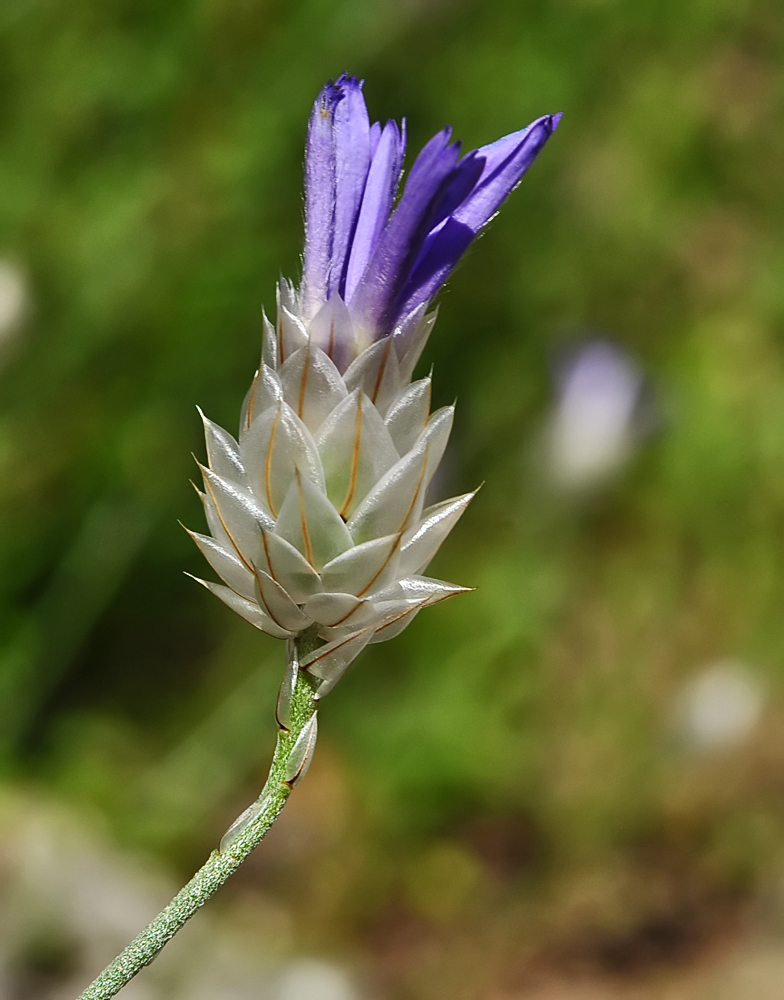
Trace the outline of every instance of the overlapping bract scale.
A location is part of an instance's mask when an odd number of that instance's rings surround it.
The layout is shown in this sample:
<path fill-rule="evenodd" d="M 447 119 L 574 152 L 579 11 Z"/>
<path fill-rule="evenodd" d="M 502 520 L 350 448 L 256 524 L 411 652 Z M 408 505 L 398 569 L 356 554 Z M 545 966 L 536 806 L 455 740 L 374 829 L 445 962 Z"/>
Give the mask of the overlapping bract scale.
<path fill-rule="evenodd" d="M 262 363 L 243 404 L 239 440 L 203 416 L 207 454 L 202 499 L 210 534 L 189 533 L 223 583 L 200 582 L 250 623 L 274 637 L 290 639 L 310 628 L 324 643 L 298 665 L 318 680 L 318 698 L 329 692 L 364 646 L 398 635 L 421 609 L 467 589 L 421 575 L 474 494 L 424 507 L 429 484 L 444 452 L 452 425 L 453 406 L 430 413 L 430 377 L 408 383 L 435 318 L 419 314 L 392 334 L 368 346 L 356 335 L 349 312 L 336 292 L 306 325 L 294 289 L 282 280 L 278 290 L 278 318 L 275 326 L 264 317 Z"/>
<path fill-rule="evenodd" d="M 348 519 L 359 504 L 387 471 L 399 461 L 399 455 L 389 432 L 376 408 L 359 387 L 335 408 L 324 422 L 317 435 L 316 441 L 325 475 L 327 494 L 342 518 Z"/>

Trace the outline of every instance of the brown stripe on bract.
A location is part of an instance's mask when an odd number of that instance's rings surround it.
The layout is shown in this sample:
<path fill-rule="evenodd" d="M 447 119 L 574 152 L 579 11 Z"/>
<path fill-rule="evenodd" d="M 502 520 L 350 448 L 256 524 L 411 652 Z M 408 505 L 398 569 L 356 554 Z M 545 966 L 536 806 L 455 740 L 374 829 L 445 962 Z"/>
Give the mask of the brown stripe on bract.
<path fill-rule="evenodd" d="M 329 347 L 327 353 L 329 358 L 334 361 L 333 355 L 334 347 L 334 336 L 335 324 L 334 313 L 333 315 L 330 324 Z"/>
<path fill-rule="evenodd" d="M 301 420 L 303 416 L 306 393 L 306 388 L 308 379 L 310 359 L 310 351 L 311 349 L 310 340 L 308 340 L 306 357 L 304 362 L 300 388 L 297 414 Z"/>
<path fill-rule="evenodd" d="M 251 426 L 253 417 L 253 412 L 258 382 L 260 375 L 260 370 L 257 370 L 252 383 L 248 406 L 246 422 L 248 430 Z"/>
<path fill-rule="evenodd" d="M 383 378 L 389 358 L 389 353 L 392 346 L 392 336 L 387 336 L 387 348 L 380 363 L 373 392 L 371 396 L 371 401 L 375 404 L 379 393 Z"/>
<path fill-rule="evenodd" d="M 222 584 L 212 584 L 216 586 L 223 586 L 241 600 L 252 606 L 256 606 L 261 611 L 260 605 L 241 594 L 224 581 Z M 203 580 L 184 570 L 184 574 L 197 582 L 215 596 L 218 596 L 211 590 L 209 582 Z M 285 627 L 276 622 L 273 622 L 283 629 Z M 292 630 L 285 629 L 290 635 Z M 230 610 L 233 610 L 239 614 L 236 610 L 230 607 Z M 243 619 L 247 621 L 249 619 Z"/>
<path fill-rule="evenodd" d="M 357 410 L 350 477 L 348 491 L 343 505 L 339 513 L 345 522 L 347 513 L 354 498 L 357 483 L 360 447 L 361 443 L 362 415 L 362 402 L 363 394 L 359 390 L 357 398 Z"/>
<path fill-rule="evenodd" d="M 398 622 L 403 618 L 416 612 L 426 607 L 432 606 L 454 596 L 458 593 L 474 590 L 476 588 L 465 588 L 465 590 L 439 596 L 435 598 L 427 598 L 422 600 L 383 625 L 377 628 L 375 634 L 377 635 Z"/>
<path fill-rule="evenodd" d="M 269 509 L 273 517 L 277 520 L 277 511 L 273 505 L 271 493 L 271 472 L 272 458 L 275 438 L 281 417 L 282 407 L 279 403 L 271 431 L 269 444 L 265 461 L 265 492 Z"/>
<path fill-rule="evenodd" d="M 292 630 L 283 625 L 275 616 L 265 599 L 260 578 L 258 573 L 255 573 L 257 581 L 259 598 L 263 608 L 274 623 L 280 628 L 285 630 L 290 633 Z"/>
<path fill-rule="evenodd" d="M 377 635 L 398 622 L 402 619 L 417 612 L 427 605 L 428 601 L 424 600 L 401 613 L 375 630 L 375 634 Z"/>
<path fill-rule="evenodd" d="M 344 617 L 333 623 L 330 627 L 334 628 L 338 627 L 342 625 L 353 615 L 362 607 L 362 604 L 358 604 L 349 611 Z"/>
<path fill-rule="evenodd" d="M 277 582 L 281 582 L 277 578 L 274 571 L 274 567 L 273 567 L 267 540 L 267 531 L 262 524 L 260 526 L 262 542 L 270 576 Z"/>
<path fill-rule="evenodd" d="M 369 631 L 375 631 L 370 626 L 357 632 L 353 633 L 335 645 L 330 644 L 318 655 L 312 657 L 302 669 L 309 671 L 313 665 L 317 663 L 325 657 L 330 655 L 340 649 L 345 645 L 355 639 L 359 636 Z"/>
<path fill-rule="evenodd" d="M 422 486 L 425 471 L 427 463 L 428 447 L 426 444 L 419 481 L 409 508 L 402 523 L 402 527 L 398 531 L 395 542 L 383 564 L 376 573 L 363 590 L 359 592 L 356 596 L 360 598 L 367 593 L 389 564 L 394 554 L 397 550 L 404 534 L 408 520 L 414 508 Z"/>
<path fill-rule="evenodd" d="M 356 596 L 361 599 L 371 588 L 387 567 L 398 548 L 404 532 L 400 531 L 397 535 L 392 546 L 387 556 L 382 565 L 364 588 Z"/>
<path fill-rule="evenodd" d="M 401 535 L 406 529 L 409 520 L 417 502 L 423 483 L 425 472 L 427 468 L 427 462 L 429 451 L 429 442 L 425 446 L 419 480 L 411 502 L 399 529 Z"/>
<path fill-rule="evenodd" d="M 278 365 L 281 366 L 285 359 L 283 348 L 282 312 L 282 308 L 279 307 L 276 328 L 277 326 L 278 354 L 279 354 L 278 361 Z"/>
<path fill-rule="evenodd" d="M 299 505 L 301 526 L 306 557 L 311 566 L 315 567 L 314 554 L 307 522 L 300 470 L 297 468 L 295 472 L 297 483 Z"/>
<path fill-rule="evenodd" d="M 231 533 L 222 515 L 214 493 L 208 477 L 205 474 L 204 479 L 205 487 L 209 492 L 213 505 L 215 511 L 221 525 L 240 559 L 249 571 L 254 572 L 254 568 L 245 558 L 238 544 Z M 205 471 L 203 467 L 199 464 L 200 470 Z"/>

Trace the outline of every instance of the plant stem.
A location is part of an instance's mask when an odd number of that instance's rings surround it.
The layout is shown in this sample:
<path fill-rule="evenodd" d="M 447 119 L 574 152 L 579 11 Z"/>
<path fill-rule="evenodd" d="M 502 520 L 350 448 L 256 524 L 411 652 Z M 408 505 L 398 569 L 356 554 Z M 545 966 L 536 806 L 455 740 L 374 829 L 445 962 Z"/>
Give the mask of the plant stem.
<path fill-rule="evenodd" d="M 289 729 L 280 729 L 269 775 L 261 794 L 246 825 L 240 826 L 224 849 L 213 851 L 203 866 L 165 908 L 107 967 L 80 996 L 77 1000 L 110 1000 L 145 966 L 149 965 L 165 945 L 238 868 L 264 837 L 279 815 L 299 777 L 289 778 L 294 761 L 292 753 L 298 738 L 315 713 L 317 703 L 313 701 L 314 684 L 308 675 L 298 670 L 291 700 Z M 304 655 L 311 643 L 311 637 L 302 636 L 304 641 L 298 642 L 298 655 Z M 288 655 L 294 655 L 293 642 Z"/>

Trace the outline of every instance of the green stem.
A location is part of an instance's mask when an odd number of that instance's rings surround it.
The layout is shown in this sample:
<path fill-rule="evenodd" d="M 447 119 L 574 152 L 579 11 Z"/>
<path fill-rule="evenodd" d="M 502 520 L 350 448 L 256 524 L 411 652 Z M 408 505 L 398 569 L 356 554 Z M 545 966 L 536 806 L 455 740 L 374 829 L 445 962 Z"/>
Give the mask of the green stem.
<path fill-rule="evenodd" d="M 149 965 L 166 944 L 229 878 L 262 840 L 281 812 L 298 778 L 286 780 L 291 770 L 292 753 L 299 735 L 315 713 L 317 704 L 313 699 L 314 686 L 308 674 L 298 671 L 291 701 L 290 729 L 280 729 L 269 775 L 258 801 L 259 808 L 247 825 L 241 826 L 222 850 L 213 851 L 203 866 L 165 908 L 107 967 L 80 996 L 77 1000 L 110 1000 L 145 966 Z M 300 656 L 308 651 L 311 637 L 303 637 L 306 641 L 298 643 Z"/>

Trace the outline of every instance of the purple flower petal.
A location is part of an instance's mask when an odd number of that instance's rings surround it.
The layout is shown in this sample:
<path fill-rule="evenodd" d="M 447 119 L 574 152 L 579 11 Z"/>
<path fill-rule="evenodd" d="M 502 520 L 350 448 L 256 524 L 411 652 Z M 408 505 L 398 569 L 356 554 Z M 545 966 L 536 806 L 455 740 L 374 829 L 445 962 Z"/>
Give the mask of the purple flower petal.
<path fill-rule="evenodd" d="M 473 228 L 451 216 L 426 238 L 420 259 L 404 286 L 392 315 L 392 324 L 396 325 L 402 319 L 433 297 L 443 285 L 463 254 L 477 236 Z"/>
<path fill-rule="evenodd" d="M 370 141 L 370 153 L 371 161 L 374 156 L 382 133 L 382 129 L 379 122 L 374 122 L 370 128 L 370 133 L 369 137 Z"/>
<path fill-rule="evenodd" d="M 469 245 L 496 212 L 503 201 L 519 182 L 557 126 L 561 114 L 545 116 L 525 129 L 505 137 L 466 156 L 460 166 L 474 156 L 474 162 L 485 160 L 481 172 L 474 187 L 449 215 L 428 233 L 418 257 L 402 290 L 391 318 L 394 322 L 434 296 Z"/>
<path fill-rule="evenodd" d="M 343 74 L 335 84 L 343 89 L 343 98 L 336 106 L 334 115 L 333 138 L 335 153 L 335 183 L 334 230 L 328 286 L 328 296 L 342 288 L 347 255 L 353 234 L 370 164 L 370 128 L 366 106 L 361 90 L 362 82 Z"/>
<path fill-rule="evenodd" d="M 389 218 L 400 177 L 404 152 L 404 139 L 394 121 L 388 121 L 381 133 L 371 162 L 351 249 L 343 294 L 347 301 L 351 299 L 361 278 L 380 235 Z"/>
<path fill-rule="evenodd" d="M 464 252 L 525 173 L 557 125 L 561 115 L 543 117 L 524 130 L 510 134 L 459 159 L 459 144 L 451 142 L 451 129 L 440 131 L 422 150 L 411 169 L 401 200 L 393 211 L 405 147 L 405 125 L 369 123 L 361 82 L 345 73 L 325 86 L 315 103 L 309 123 L 306 162 L 306 210 L 303 276 L 298 305 L 303 323 L 308 324 L 325 303 L 339 295 L 346 304 L 360 337 L 380 338 L 431 301 Z"/>
<path fill-rule="evenodd" d="M 427 227 L 433 206 L 442 193 L 444 183 L 450 179 L 459 157 L 459 143 L 450 144 L 451 129 L 445 128 L 430 140 L 419 154 L 408 177 L 402 198 L 376 244 L 367 267 L 348 305 L 360 326 L 375 333 L 385 330 L 395 300 L 427 233 Z"/>
<path fill-rule="evenodd" d="M 478 150 L 467 154 L 460 162 L 445 185 L 439 197 L 432 207 L 427 226 L 428 232 L 432 232 L 460 206 L 474 189 L 482 176 L 485 168 L 485 160 Z"/>
<path fill-rule="evenodd" d="M 335 176 L 335 152 L 333 138 L 333 130 L 335 109 L 343 97 L 342 88 L 331 82 L 324 87 L 313 105 L 308 127 L 305 170 L 306 179 L 305 238 L 302 289 L 303 307 L 308 319 L 326 299 L 332 251 L 334 226 Z"/>
<path fill-rule="evenodd" d="M 558 114 L 545 116 L 537 120 L 527 128 L 477 150 L 477 155 L 485 157 L 485 166 L 476 188 L 455 211 L 454 216 L 455 220 L 470 226 L 477 234 L 495 213 L 509 193 L 515 188 L 555 130 L 562 116 Z"/>

